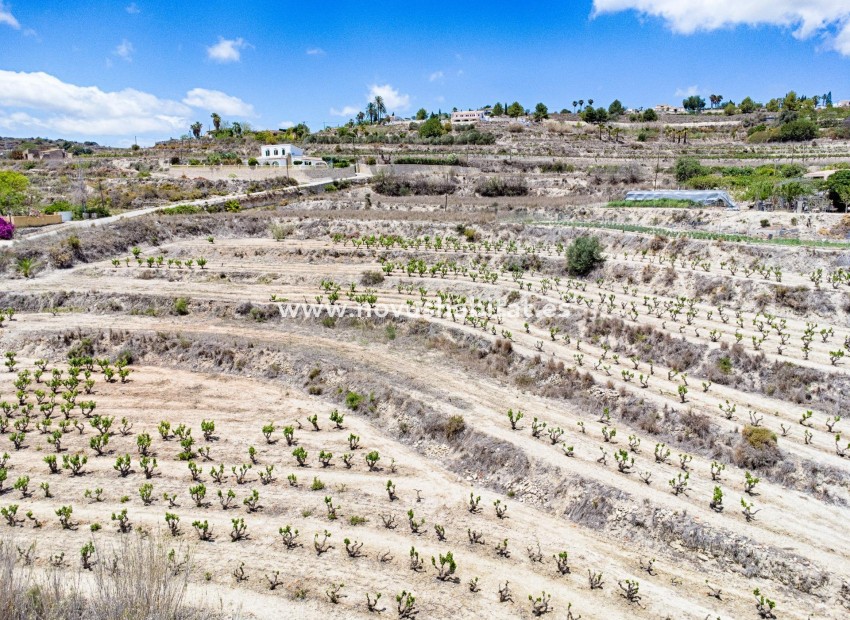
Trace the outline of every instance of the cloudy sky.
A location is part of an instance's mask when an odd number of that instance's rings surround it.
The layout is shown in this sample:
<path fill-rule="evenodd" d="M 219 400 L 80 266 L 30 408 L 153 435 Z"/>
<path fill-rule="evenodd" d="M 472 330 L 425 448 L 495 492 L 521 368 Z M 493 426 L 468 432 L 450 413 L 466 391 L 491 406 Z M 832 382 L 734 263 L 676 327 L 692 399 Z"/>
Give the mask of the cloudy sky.
<path fill-rule="evenodd" d="M 318 3 L 277 0 L 228 1 L 96 0 L 0 0 L 0 135 L 64 137 L 118 145 L 143 144 L 188 133 L 188 125 L 197 120 L 209 124 L 211 112 L 261 128 L 283 127 L 304 121 L 314 129 L 347 121 L 375 95 L 383 96 L 389 111 L 406 116 L 421 107 L 436 111 L 518 100 L 529 108 L 541 100 L 553 110 L 571 106 L 573 100 L 592 99 L 606 105 L 616 97 L 631 107 L 680 102 L 685 94 L 719 94 L 735 102 L 748 95 L 763 101 L 791 90 L 810 95 L 832 91 L 835 99 L 850 98 L 850 0 L 563 0 L 523 5 L 496 0 L 470 5 L 475 10 L 451 11 L 452 4 L 400 3 L 374 6 L 346 0 Z"/>

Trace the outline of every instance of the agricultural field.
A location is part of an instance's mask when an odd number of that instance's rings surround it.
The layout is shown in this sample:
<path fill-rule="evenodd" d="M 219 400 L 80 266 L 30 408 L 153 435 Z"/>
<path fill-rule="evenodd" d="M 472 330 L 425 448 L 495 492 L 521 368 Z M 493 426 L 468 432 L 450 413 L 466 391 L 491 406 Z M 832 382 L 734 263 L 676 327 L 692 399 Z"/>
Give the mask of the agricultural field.
<path fill-rule="evenodd" d="M 604 139 L 589 147 L 614 158 L 603 171 L 579 157 L 556 166 L 522 155 L 508 162 L 495 146 L 468 165 L 392 164 L 376 172 L 369 186 L 334 188 L 257 208 L 217 213 L 179 209 L 17 243 L 2 253 L 0 405 L 0 567 L 54 585 L 56 610 L 73 598 L 55 579 L 73 577 L 76 597 L 95 587 L 115 607 L 156 590 L 173 617 L 482 618 L 842 618 L 850 611 L 850 541 L 844 532 L 850 509 L 850 433 L 846 413 L 850 384 L 850 267 L 845 236 L 850 224 L 843 213 L 735 212 L 676 203 L 633 208 L 615 201 L 623 186 L 646 184 L 654 166 Z M 718 145 L 668 146 L 661 183 L 675 184 L 675 158 L 687 154 L 707 164 Z M 791 238 L 768 236 L 764 229 L 797 230 Z M 821 151 L 817 166 L 832 162 L 833 147 Z M 540 142 L 563 135 L 539 129 Z"/>

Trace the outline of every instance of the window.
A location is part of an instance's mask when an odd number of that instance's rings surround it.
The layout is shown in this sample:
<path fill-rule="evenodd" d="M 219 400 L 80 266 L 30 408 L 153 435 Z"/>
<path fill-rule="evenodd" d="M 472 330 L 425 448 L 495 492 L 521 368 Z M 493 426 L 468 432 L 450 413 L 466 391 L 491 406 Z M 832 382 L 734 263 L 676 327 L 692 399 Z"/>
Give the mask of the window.
<path fill-rule="evenodd" d="M 270 151 L 267 149 L 265 152 L 265 156 L 267 157 L 270 156 Z"/>
<path fill-rule="evenodd" d="M 274 155 L 277 156 L 278 154 L 278 149 L 274 149 Z"/>

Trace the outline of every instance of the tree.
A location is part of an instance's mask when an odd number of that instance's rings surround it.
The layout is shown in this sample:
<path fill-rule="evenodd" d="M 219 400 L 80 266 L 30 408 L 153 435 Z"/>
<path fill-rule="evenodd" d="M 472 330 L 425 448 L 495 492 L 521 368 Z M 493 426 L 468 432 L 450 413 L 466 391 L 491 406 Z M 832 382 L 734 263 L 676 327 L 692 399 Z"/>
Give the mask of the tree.
<path fill-rule="evenodd" d="M 538 103 L 535 107 L 533 117 L 536 122 L 539 122 L 549 117 L 548 113 L 548 109 L 546 105 L 542 103 Z"/>
<path fill-rule="evenodd" d="M 578 105 L 578 102 L 574 100 L 572 103 L 572 105 L 574 109 L 574 113 L 575 113 Z"/>
<path fill-rule="evenodd" d="M 581 276 L 586 275 L 590 272 L 597 266 L 604 262 L 601 245 L 596 237 L 581 236 L 576 239 L 568 246 L 566 254 L 568 272 L 573 275 L 577 275 Z"/>
<path fill-rule="evenodd" d="M 829 191 L 829 197 L 838 210 L 846 212 L 850 206 L 850 170 L 840 170 L 827 178 L 826 185 Z"/>
<path fill-rule="evenodd" d="M 694 177 L 702 175 L 705 171 L 699 160 L 693 157 L 681 157 L 677 160 L 674 168 L 676 179 L 680 184 Z"/>
<path fill-rule="evenodd" d="M 444 134 L 444 130 L 438 117 L 434 116 L 425 121 L 419 128 L 419 135 L 424 138 L 438 137 Z"/>
<path fill-rule="evenodd" d="M 800 108 L 802 101 L 797 95 L 795 91 L 792 90 L 787 93 L 781 103 L 781 108 L 788 110 L 796 111 Z"/>
<path fill-rule="evenodd" d="M 581 118 L 586 122 L 599 124 L 604 123 L 608 120 L 608 111 L 604 108 L 600 107 L 595 109 L 591 106 L 589 104 L 581 114 Z"/>
<path fill-rule="evenodd" d="M 379 95 L 374 98 L 374 103 L 377 116 L 377 120 L 380 121 L 383 116 L 387 112 L 385 104 L 383 98 Z"/>
<path fill-rule="evenodd" d="M 0 171 L 0 214 L 10 214 L 21 208 L 26 203 L 26 193 L 29 186 L 29 179 L 23 174 L 11 171 Z"/>
<path fill-rule="evenodd" d="M 700 113 L 705 108 L 706 104 L 705 100 L 697 95 L 693 95 L 683 100 L 683 106 L 688 112 L 695 113 Z"/>
<path fill-rule="evenodd" d="M 203 127 L 202 122 L 197 121 L 190 126 L 192 133 L 196 139 L 200 139 L 201 131 Z"/>
<path fill-rule="evenodd" d="M 617 117 L 621 115 L 625 112 L 625 109 L 621 102 L 616 98 L 610 105 L 608 109 L 608 114 L 612 117 Z"/>
<path fill-rule="evenodd" d="M 364 122 L 366 115 L 363 111 L 359 111 L 355 117 L 358 124 L 362 124 Z"/>
<path fill-rule="evenodd" d="M 374 102 L 369 102 L 366 107 L 366 114 L 369 118 L 370 123 L 376 122 L 378 115 L 376 106 Z"/>
<path fill-rule="evenodd" d="M 506 111 L 507 115 L 513 118 L 517 118 L 522 115 L 523 115 L 525 111 L 523 107 L 520 103 L 516 101 L 509 105 Z"/>
<path fill-rule="evenodd" d="M 731 116 L 735 115 L 738 111 L 738 109 L 733 102 L 728 102 L 724 107 L 724 112 L 727 116 Z"/>
<path fill-rule="evenodd" d="M 501 103 L 497 102 L 493 108 L 492 109 L 492 116 L 503 116 L 505 112 L 504 108 Z"/>
<path fill-rule="evenodd" d="M 420 108 L 417 112 L 415 116 L 416 120 L 424 120 L 428 117 L 427 112 L 424 108 Z"/>
<path fill-rule="evenodd" d="M 757 107 L 757 105 L 750 96 L 744 98 L 741 102 L 739 106 L 741 113 L 748 114 L 753 112 Z"/>
<path fill-rule="evenodd" d="M 210 115 L 214 125 L 215 131 L 219 131 L 221 127 L 221 116 L 214 112 Z"/>
<path fill-rule="evenodd" d="M 642 120 L 645 122 L 653 122 L 658 120 L 658 116 L 654 109 L 651 108 L 644 111 L 642 115 Z"/>

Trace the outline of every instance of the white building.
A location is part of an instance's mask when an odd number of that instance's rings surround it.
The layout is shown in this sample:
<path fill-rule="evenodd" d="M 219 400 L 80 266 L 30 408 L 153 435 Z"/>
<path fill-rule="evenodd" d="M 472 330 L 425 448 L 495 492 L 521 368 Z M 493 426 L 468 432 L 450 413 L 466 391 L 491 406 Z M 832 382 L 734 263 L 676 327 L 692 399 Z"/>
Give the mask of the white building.
<path fill-rule="evenodd" d="M 485 114 L 483 110 L 477 110 L 475 111 L 462 111 L 452 112 L 451 119 L 451 123 L 472 123 L 484 120 Z"/>
<path fill-rule="evenodd" d="M 293 158 L 299 158 L 303 156 L 303 151 L 290 144 L 276 144 L 274 145 L 262 145 L 260 148 L 260 157 L 257 158 L 260 165 L 285 166 L 293 164 Z"/>
<path fill-rule="evenodd" d="M 837 102 L 836 107 L 843 108 L 850 108 L 850 100 L 842 100 Z"/>

